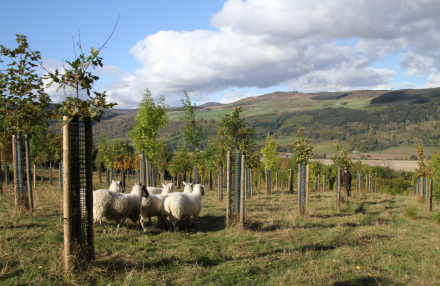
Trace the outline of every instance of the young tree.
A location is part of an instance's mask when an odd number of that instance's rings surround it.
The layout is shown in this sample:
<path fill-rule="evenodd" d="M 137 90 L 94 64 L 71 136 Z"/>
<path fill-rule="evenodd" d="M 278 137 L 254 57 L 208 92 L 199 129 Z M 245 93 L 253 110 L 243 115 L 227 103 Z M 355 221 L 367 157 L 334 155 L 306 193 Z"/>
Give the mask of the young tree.
<path fill-rule="evenodd" d="M 50 114 L 49 106 L 51 101 L 49 96 L 44 91 L 43 82 L 41 77 L 37 74 L 35 68 L 41 59 L 40 51 L 30 51 L 26 36 L 16 34 L 18 47 L 14 49 L 9 49 L 0 44 L 0 64 L 6 56 L 11 62 L 7 64 L 8 68 L 4 72 L 0 72 L 0 113 L 4 115 L 3 120 L 3 130 L 9 133 L 16 134 L 29 134 L 33 133 L 33 128 L 40 124 L 45 123 Z"/>
<path fill-rule="evenodd" d="M 278 147 L 277 143 L 273 138 L 272 140 L 272 136 L 268 134 L 266 137 L 265 146 L 266 147 L 262 148 L 261 152 L 263 155 L 264 159 L 264 163 L 263 163 L 266 169 L 275 171 L 279 166 L 280 159 L 277 151 L 277 147 Z"/>
<path fill-rule="evenodd" d="M 184 140 L 187 147 L 191 147 L 194 150 L 198 150 L 200 146 L 201 141 L 204 136 L 205 132 L 204 120 L 201 117 L 201 125 L 197 127 L 197 122 L 195 116 L 196 104 L 192 105 L 189 97 L 186 91 L 184 90 L 185 98 L 181 100 L 184 107 L 185 113 L 180 119 L 184 124 L 182 130 Z"/>
<path fill-rule="evenodd" d="M 300 138 L 294 143 L 294 148 L 295 154 L 296 164 L 302 163 L 306 163 L 306 165 L 313 156 L 313 152 L 312 154 L 313 147 L 307 143 L 307 141 L 304 136 L 302 132 L 302 128 L 300 125 L 297 130 L 297 134 L 295 135 Z"/>
<path fill-rule="evenodd" d="M 41 59 L 40 52 L 34 52 L 30 50 L 26 37 L 22 35 L 16 35 L 18 47 L 14 49 L 9 49 L 0 44 L 0 65 L 5 57 L 9 59 L 8 67 L 4 72 L 0 72 L 0 114 L 3 114 L 3 130 L 8 134 L 25 135 L 26 139 L 25 146 L 26 168 L 27 184 L 29 204 L 29 209 L 33 211 L 33 195 L 30 182 L 30 166 L 29 139 L 35 127 L 40 124 L 45 123 L 50 113 L 49 106 L 51 101 L 50 98 L 44 91 L 42 78 L 36 73 L 35 68 Z M 16 196 L 16 202 L 20 201 Z"/>
<path fill-rule="evenodd" d="M 247 153 L 251 153 L 255 148 L 255 143 L 253 138 L 255 133 L 255 130 L 247 126 L 244 118 L 240 118 L 240 114 L 244 109 L 240 106 L 234 108 L 231 114 L 227 114 L 219 119 L 218 128 L 218 135 L 220 147 L 225 151 L 234 149 L 243 150 Z"/>
<path fill-rule="evenodd" d="M 429 167 L 432 171 L 431 176 L 432 174 L 433 184 L 433 196 L 436 200 L 440 200 L 440 149 L 433 154 L 433 155 L 430 161 L 429 162 Z"/>
<path fill-rule="evenodd" d="M 150 156 L 153 161 L 154 157 L 159 150 L 160 145 L 158 141 L 160 130 L 167 125 L 167 114 L 168 106 L 165 102 L 164 96 L 160 96 L 159 101 L 156 105 L 153 99 L 151 93 L 147 88 L 144 97 L 138 107 L 138 112 L 135 118 L 135 124 L 132 130 L 129 132 L 129 136 L 138 152 L 143 152 Z"/>
<path fill-rule="evenodd" d="M 180 144 L 177 151 L 175 152 L 174 153 L 169 165 L 168 169 L 171 174 L 175 175 L 180 174 L 184 174 L 189 175 L 192 169 L 192 163 L 190 155 L 187 149 L 184 144 Z"/>
<path fill-rule="evenodd" d="M 57 68 L 55 71 L 48 71 L 41 65 L 47 72 L 46 78 L 51 81 L 45 87 L 49 87 L 54 84 L 58 85 L 56 90 L 63 89 L 65 92 L 68 87 L 71 91 L 71 95 L 66 97 L 64 101 L 55 105 L 53 118 L 61 116 L 80 116 L 81 119 L 90 115 L 91 121 L 100 121 L 106 110 L 117 105 L 117 103 L 107 103 L 107 96 L 106 91 L 101 93 L 91 90 L 95 81 L 99 80 L 98 76 L 92 74 L 88 69 L 90 67 L 94 68 L 103 66 L 102 61 L 103 58 L 98 55 L 107 42 L 107 40 L 101 48 L 97 50 L 92 47 L 90 51 L 90 55 L 86 57 L 79 42 L 78 45 L 80 52 L 79 57 L 72 62 L 66 61 L 68 68 L 63 66 L 64 72 L 60 73 Z M 85 92 L 87 96 L 86 100 L 80 98 L 80 93 Z"/>
<path fill-rule="evenodd" d="M 340 151 L 340 154 L 332 157 L 333 162 L 339 167 L 351 167 L 352 163 L 351 159 L 345 147 L 343 147 L 337 143 L 336 143 L 335 147 L 335 151 Z"/>

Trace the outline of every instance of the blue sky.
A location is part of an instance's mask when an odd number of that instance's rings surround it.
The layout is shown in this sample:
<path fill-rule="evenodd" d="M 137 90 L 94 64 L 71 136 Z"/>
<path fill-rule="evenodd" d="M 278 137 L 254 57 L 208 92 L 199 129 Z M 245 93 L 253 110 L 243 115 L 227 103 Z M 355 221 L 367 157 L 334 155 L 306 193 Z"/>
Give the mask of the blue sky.
<path fill-rule="evenodd" d="M 120 14 L 119 26 L 101 54 L 104 59 L 104 68 L 95 72 L 102 78 L 94 88 L 98 90 L 107 90 L 112 101 L 118 102 L 118 108 L 136 108 L 145 89 L 149 88 L 155 97 L 164 94 L 170 107 L 179 105 L 183 90 L 187 90 L 193 101 L 199 104 L 208 101 L 231 102 L 247 96 L 254 96 L 277 91 L 300 91 L 304 92 L 373 89 L 428 88 L 440 86 L 439 64 L 440 60 L 440 25 L 437 13 L 440 9 L 440 1 L 420 0 L 360 0 L 355 2 L 344 0 L 327 1 L 309 0 L 284 1 L 280 0 L 176 1 L 10 1 L 2 3 L 0 44 L 10 48 L 15 47 L 15 34 L 26 35 L 32 49 L 41 51 L 45 66 L 51 69 L 60 68 L 63 60 L 72 60 L 74 55 L 72 37 L 77 41 L 79 28 L 83 50 L 101 46 L 110 34 Z M 63 95 L 52 88 L 47 91 L 55 101 L 62 100 Z"/>

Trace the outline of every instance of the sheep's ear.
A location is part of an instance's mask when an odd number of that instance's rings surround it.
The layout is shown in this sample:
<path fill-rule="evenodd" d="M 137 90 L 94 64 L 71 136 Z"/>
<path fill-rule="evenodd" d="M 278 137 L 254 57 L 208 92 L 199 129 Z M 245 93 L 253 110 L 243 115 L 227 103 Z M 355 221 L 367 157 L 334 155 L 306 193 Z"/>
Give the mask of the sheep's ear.
<path fill-rule="evenodd" d="M 206 186 L 204 185 L 199 185 L 203 188 Z"/>
<path fill-rule="evenodd" d="M 185 182 L 182 183 L 186 186 L 188 184 Z"/>
<path fill-rule="evenodd" d="M 163 183 L 162 184 L 162 185 L 164 188 L 168 186 L 167 185 Z"/>
<path fill-rule="evenodd" d="M 112 183 L 116 183 L 113 179 L 112 182 Z"/>

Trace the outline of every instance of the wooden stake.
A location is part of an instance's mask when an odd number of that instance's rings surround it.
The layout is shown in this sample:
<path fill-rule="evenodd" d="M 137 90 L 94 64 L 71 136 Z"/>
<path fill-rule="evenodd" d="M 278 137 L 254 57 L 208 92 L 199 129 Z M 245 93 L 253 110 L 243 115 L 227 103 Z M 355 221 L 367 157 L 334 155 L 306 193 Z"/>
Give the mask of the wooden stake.
<path fill-rule="evenodd" d="M 146 187 L 151 186 L 150 176 L 150 172 L 149 157 L 148 155 L 145 155 L 145 162 L 146 178 Z"/>
<path fill-rule="evenodd" d="M 31 173 L 30 154 L 29 137 L 27 134 L 25 137 L 25 147 L 26 167 L 26 181 L 28 190 L 28 194 L 29 206 L 30 211 L 34 211 L 34 207 L 33 196 L 31 180 Z"/>
<path fill-rule="evenodd" d="M 33 190 L 36 190 L 36 166 L 34 163 L 33 168 Z"/>
<path fill-rule="evenodd" d="M 14 179 L 15 181 L 17 177 L 16 166 L 16 148 L 15 135 L 12 135 L 12 139 L 13 155 L 13 171 Z M 15 204 L 15 210 L 18 211 L 19 209 L 19 198 L 17 182 L 16 184 L 14 181 Z"/>
<path fill-rule="evenodd" d="M 246 175 L 245 160 L 245 156 L 244 152 L 242 152 L 241 161 L 241 175 L 240 182 L 241 180 L 240 193 L 240 227 L 244 228 L 244 217 L 245 209 L 244 211 L 245 205 L 245 197 Z"/>
<path fill-rule="evenodd" d="M 52 185 L 52 162 L 48 163 L 50 164 L 49 171 L 49 184 Z"/>
<path fill-rule="evenodd" d="M 218 178 L 218 197 L 219 201 L 222 201 L 223 199 L 223 168 L 222 164 L 219 165 Z"/>
<path fill-rule="evenodd" d="M 298 207 L 298 212 L 301 216 L 301 167 L 302 167 L 301 163 L 298 163 L 298 175 L 297 175 L 298 197 L 297 203 Z"/>
<path fill-rule="evenodd" d="M 306 206 L 305 215 L 308 216 L 309 199 L 309 165 L 307 162 L 306 171 L 306 178 L 305 182 L 306 194 Z"/>
<path fill-rule="evenodd" d="M 428 208 L 431 213 L 432 210 L 432 187 L 433 183 L 432 185 L 433 180 L 431 177 L 429 180 L 428 192 L 429 190 L 428 204 Z"/>
<path fill-rule="evenodd" d="M 226 226 L 230 226 L 231 224 L 231 151 L 227 151 L 227 157 L 226 176 L 226 190 L 227 194 L 226 207 Z"/>
<path fill-rule="evenodd" d="M 341 174 L 341 169 L 342 168 L 338 167 L 338 173 L 337 190 L 336 207 L 339 207 L 340 199 L 340 186 L 341 188 L 340 184 Z"/>
<path fill-rule="evenodd" d="M 289 176 L 288 189 L 291 194 L 293 194 L 293 170 L 291 169 L 289 169 Z"/>
<path fill-rule="evenodd" d="M 70 207 L 70 195 L 69 191 L 70 181 L 69 166 L 70 162 L 69 133 L 69 125 L 65 124 L 63 127 L 63 177 L 63 216 L 64 220 L 63 224 L 64 232 L 64 268 L 65 272 L 70 272 L 71 266 L 71 229 L 72 227 Z M 64 116 L 62 120 L 66 121 L 70 118 Z"/>

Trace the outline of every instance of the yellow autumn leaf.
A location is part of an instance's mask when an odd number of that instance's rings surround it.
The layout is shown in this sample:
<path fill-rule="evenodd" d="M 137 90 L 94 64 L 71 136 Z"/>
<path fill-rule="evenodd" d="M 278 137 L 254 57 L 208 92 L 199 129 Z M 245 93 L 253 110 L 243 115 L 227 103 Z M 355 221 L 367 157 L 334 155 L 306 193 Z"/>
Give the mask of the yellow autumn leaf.
<path fill-rule="evenodd" d="M 356 269 L 360 270 L 358 269 L 362 268 L 360 266 L 356 266 Z"/>

